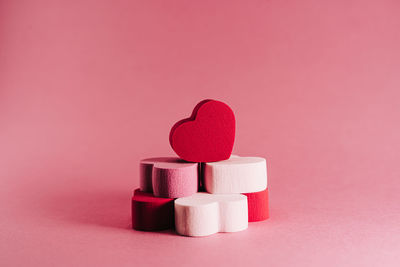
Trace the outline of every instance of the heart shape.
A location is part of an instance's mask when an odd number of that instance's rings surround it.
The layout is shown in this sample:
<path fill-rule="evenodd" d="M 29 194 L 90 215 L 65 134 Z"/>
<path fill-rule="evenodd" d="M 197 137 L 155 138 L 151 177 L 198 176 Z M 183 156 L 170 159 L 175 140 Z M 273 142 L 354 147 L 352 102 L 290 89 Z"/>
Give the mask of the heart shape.
<path fill-rule="evenodd" d="M 196 105 L 190 117 L 177 122 L 171 129 L 169 138 L 170 144 L 173 149 L 181 159 L 192 162 L 214 162 L 228 159 L 230 157 L 233 147 L 235 136 L 235 117 L 231 108 L 226 104 L 220 101 L 207 99 L 202 101 Z"/>
<path fill-rule="evenodd" d="M 248 210 L 247 197 L 240 194 L 210 194 L 201 192 L 188 197 L 185 197 L 176 199 L 174 204 L 175 210 L 175 228 L 178 234 L 189 236 L 205 236 L 220 232 L 235 232 L 245 230 L 248 226 Z"/>

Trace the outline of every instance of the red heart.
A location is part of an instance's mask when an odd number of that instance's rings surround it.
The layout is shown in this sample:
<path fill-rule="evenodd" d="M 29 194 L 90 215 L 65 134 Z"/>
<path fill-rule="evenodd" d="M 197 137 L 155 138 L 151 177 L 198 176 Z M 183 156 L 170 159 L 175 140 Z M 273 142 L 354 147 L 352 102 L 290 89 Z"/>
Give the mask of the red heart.
<path fill-rule="evenodd" d="M 204 100 L 196 105 L 190 117 L 177 122 L 171 129 L 169 138 L 170 144 L 179 157 L 187 161 L 196 162 L 211 162 L 225 160 L 230 157 L 233 147 L 235 136 L 235 117 L 233 112 L 229 106 L 223 102 L 212 100 Z"/>

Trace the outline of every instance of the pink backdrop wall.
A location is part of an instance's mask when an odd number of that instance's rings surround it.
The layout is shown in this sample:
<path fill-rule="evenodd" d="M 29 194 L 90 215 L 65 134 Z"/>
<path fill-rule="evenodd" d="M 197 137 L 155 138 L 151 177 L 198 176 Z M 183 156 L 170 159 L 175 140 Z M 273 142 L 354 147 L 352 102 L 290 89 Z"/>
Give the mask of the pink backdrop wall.
<path fill-rule="evenodd" d="M 400 3 L 394 0 L 374 1 L 97 1 L 0 1 L 0 266 L 95 266 L 108 265 L 131 266 L 158 265 L 201 266 L 211 263 L 259 266 L 400 266 L 400 129 L 399 125 L 400 109 Z M 234 234 L 220 234 L 205 238 L 188 238 L 176 236 L 170 232 L 147 233 L 130 230 L 130 192 L 138 186 L 138 162 L 142 157 L 173 155 L 168 142 L 169 129 L 175 121 L 189 115 L 195 104 L 205 98 L 224 100 L 234 109 L 237 119 L 236 154 L 264 156 L 268 159 L 271 219 L 265 222 L 252 223 L 247 231 Z"/>

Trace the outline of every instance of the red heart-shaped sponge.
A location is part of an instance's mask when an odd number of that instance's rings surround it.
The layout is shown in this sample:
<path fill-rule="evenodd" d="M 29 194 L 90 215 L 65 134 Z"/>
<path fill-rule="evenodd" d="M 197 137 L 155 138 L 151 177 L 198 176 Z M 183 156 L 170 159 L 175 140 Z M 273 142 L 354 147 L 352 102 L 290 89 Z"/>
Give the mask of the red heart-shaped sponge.
<path fill-rule="evenodd" d="M 225 160 L 230 157 L 233 147 L 235 136 L 235 117 L 233 112 L 229 106 L 222 102 L 214 100 L 204 100 L 196 105 L 190 117 L 177 122 L 171 129 L 169 138 L 170 144 L 179 157 L 187 161 L 194 162 L 211 162 Z"/>

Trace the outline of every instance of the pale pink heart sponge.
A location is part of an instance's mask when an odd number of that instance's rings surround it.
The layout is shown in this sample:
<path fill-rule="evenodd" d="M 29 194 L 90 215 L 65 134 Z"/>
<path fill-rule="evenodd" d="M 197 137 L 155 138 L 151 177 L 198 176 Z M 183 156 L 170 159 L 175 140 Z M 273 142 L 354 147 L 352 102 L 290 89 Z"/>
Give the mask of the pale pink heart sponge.
<path fill-rule="evenodd" d="M 197 192 L 198 188 L 198 179 L 199 165 L 196 163 L 189 163 L 177 158 L 172 158 L 167 157 L 163 158 L 154 158 L 142 160 L 140 164 L 141 176 L 140 188 L 142 191 L 153 192 L 154 196 L 165 198 L 176 198 L 189 196 Z"/>
<path fill-rule="evenodd" d="M 248 226 L 248 210 L 247 197 L 240 194 L 221 194 L 197 193 L 189 197 L 179 198 L 175 200 L 175 227 L 178 234 L 197 237 L 209 235 L 220 232 L 235 232 L 245 230 Z"/>
<path fill-rule="evenodd" d="M 206 191 L 213 194 L 249 193 L 262 191 L 267 188 L 267 172 L 266 159 L 259 157 L 245 157 L 233 156 L 228 159 L 221 161 L 204 163 L 204 183 Z"/>

